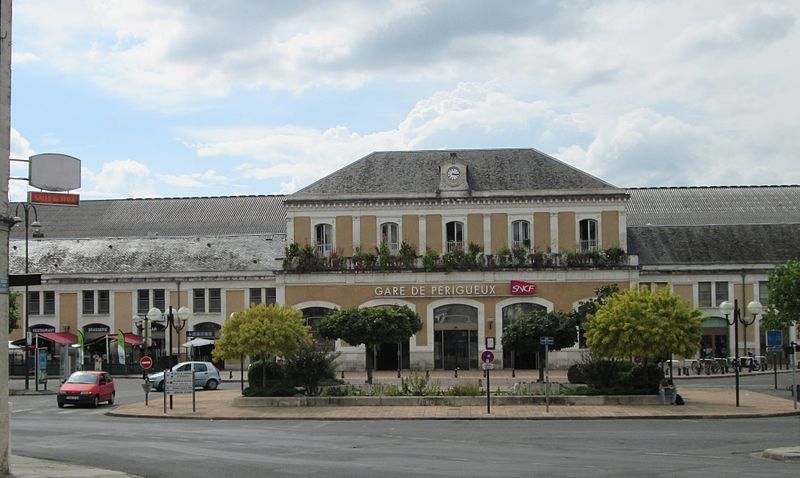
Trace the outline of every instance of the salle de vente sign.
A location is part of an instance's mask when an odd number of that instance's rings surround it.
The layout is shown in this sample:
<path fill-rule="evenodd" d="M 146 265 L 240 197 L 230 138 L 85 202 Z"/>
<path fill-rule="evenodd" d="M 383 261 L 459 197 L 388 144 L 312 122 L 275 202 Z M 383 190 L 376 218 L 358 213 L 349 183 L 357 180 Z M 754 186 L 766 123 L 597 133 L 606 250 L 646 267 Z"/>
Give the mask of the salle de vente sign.
<path fill-rule="evenodd" d="M 376 286 L 374 290 L 374 295 L 380 297 L 436 297 L 491 296 L 506 295 L 497 292 L 497 284 L 455 284 L 453 285 L 416 285 L 410 286 L 400 285 Z M 536 284 L 523 281 L 512 280 L 509 287 L 510 295 L 535 295 L 537 289 Z"/>

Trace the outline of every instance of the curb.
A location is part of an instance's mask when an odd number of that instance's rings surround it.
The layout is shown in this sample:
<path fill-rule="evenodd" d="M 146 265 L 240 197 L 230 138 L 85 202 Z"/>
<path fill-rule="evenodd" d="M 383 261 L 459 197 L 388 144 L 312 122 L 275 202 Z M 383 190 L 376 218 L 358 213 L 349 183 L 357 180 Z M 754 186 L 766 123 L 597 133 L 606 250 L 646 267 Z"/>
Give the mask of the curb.
<path fill-rule="evenodd" d="M 800 447 L 785 447 L 781 448 L 776 448 L 764 450 L 761 455 L 763 458 L 794 463 L 800 463 Z"/>
<path fill-rule="evenodd" d="M 516 421 L 574 420 L 588 421 L 605 420 L 650 420 L 699 419 L 704 420 L 762 418 L 794 416 L 800 416 L 800 411 L 767 413 L 758 413 L 743 415 L 713 414 L 703 415 L 683 415 L 621 416 L 587 416 L 553 417 L 544 416 L 528 417 L 505 417 L 487 416 L 483 417 L 473 416 L 462 417 L 456 416 L 423 417 L 311 417 L 302 415 L 294 416 L 270 417 L 230 417 L 214 416 L 210 417 L 157 415 L 143 415 L 110 411 L 103 415 L 109 416 L 127 418 L 170 419 L 220 421 L 251 421 L 255 420 L 270 421 L 410 421 L 479 421 L 483 420 Z M 800 463 L 800 451 L 796 451 L 797 456 L 796 460 Z M 794 461 L 794 458 L 784 461 Z M 783 460 L 783 458 L 772 458 Z"/>
<path fill-rule="evenodd" d="M 9 389 L 9 396 L 43 396 L 54 395 L 58 394 L 56 390 L 45 390 L 41 391 L 29 390 Z"/>

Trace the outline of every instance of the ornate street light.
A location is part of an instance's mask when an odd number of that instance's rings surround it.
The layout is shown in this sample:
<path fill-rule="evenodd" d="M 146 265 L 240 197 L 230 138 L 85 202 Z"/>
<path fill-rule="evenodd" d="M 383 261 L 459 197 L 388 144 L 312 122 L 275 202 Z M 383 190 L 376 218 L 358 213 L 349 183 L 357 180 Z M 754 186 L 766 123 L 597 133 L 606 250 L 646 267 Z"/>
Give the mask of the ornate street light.
<path fill-rule="evenodd" d="M 34 237 L 41 237 L 41 224 L 38 220 L 38 213 L 35 206 L 29 203 L 18 203 L 15 210 L 15 216 L 11 219 L 12 225 L 17 223 L 24 222 L 25 230 L 25 273 L 29 274 L 29 245 L 30 229 L 33 228 L 34 233 Z M 25 360 L 25 389 L 29 390 L 29 372 L 30 348 L 31 342 L 29 338 L 29 286 L 25 284 L 25 294 L 24 299 L 25 303 L 24 326 L 24 331 L 26 339 Z M 30 222 L 30 213 L 33 212 L 33 222 Z M 20 215 L 20 207 L 24 215 L 24 220 Z"/>
<path fill-rule="evenodd" d="M 733 305 L 728 301 L 722 302 L 719 307 L 720 312 L 724 315 L 728 324 L 734 326 L 734 364 L 735 378 L 736 400 L 736 406 L 740 407 L 740 387 L 739 374 L 740 364 L 738 340 L 739 335 L 738 330 L 738 325 L 741 321 L 744 327 L 745 337 L 745 349 L 746 347 L 746 327 L 755 322 L 756 316 L 762 312 L 762 305 L 754 300 L 747 305 L 747 310 L 754 316 L 750 322 L 743 318 L 738 305 L 738 299 L 735 299 Z M 732 315 L 732 319 L 728 318 Z"/>

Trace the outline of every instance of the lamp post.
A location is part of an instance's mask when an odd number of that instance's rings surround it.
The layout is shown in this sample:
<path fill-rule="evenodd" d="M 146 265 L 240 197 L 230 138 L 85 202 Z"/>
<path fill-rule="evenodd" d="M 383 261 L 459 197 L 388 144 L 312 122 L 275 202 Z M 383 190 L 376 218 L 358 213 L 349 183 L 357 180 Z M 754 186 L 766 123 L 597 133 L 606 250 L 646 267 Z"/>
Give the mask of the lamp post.
<path fill-rule="evenodd" d="M 41 229 L 41 224 L 38 220 L 38 213 L 35 206 L 29 203 L 18 203 L 16 207 L 14 220 L 12 221 L 16 223 L 24 221 L 25 231 L 25 274 L 29 273 L 29 229 L 33 227 L 35 236 Z M 25 360 L 25 389 L 29 390 L 29 355 L 31 342 L 29 336 L 29 286 L 26 284 L 24 299 L 25 303 L 24 326 L 24 331 L 26 339 Z M 24 213 L 24 220 L 20 216 L 20 207 Z M 30 221 L 30 214 L 32 210 L 34 219 L 31 223 Z"/>
<path fill-rule="evenodd" d="M 169 306 L 168 311 L 166 315 L 168 327 L 169 341 L 170 342 L 169 349 L 169 365 L 172 366 L 172 352 L 174 346 L 172 340 L 172 329 L 174 329 L 176 333 L 178 344 L 180 341 L 180 331 L 184 328 L 191 313 L 189 309 L 185 307 L 181 307 L 177 312 L 177 321 L 174 313 L 173 312 L 173 307 Z M 176 365 L 177 363 L 177 357 L 176 359 Z"/>
<path fill-rule="evenodd" d="M 744 328 L 744 351 L 745 355 L 748 355 L 747 336 L 747 327 L 755 322 L 758 314 L 762 313 L 762 306 L 759 302 L 751 301 L 747 306 L 747 311 L 752 315 L 752 319 L 749 320 L 745 318 L 745 316 L 743 313 L 740 317 L 741 322 Z"/>
<path fill-rule="evenodd" d="M 744 311 L 740 311 L 737 298 L 732 305 L 729 301 L 722 302 L 719 307 L 720 312 L 724 315 L 728 324 L 734 326 L 734 364 L 735 378 L 736 400 L 736 406 L 740 407 L 740 396 L 739 392 L 740 388 L 739 374 L 740 364 L 739 354 L 738 325 L 741 322 L 745 328 L 745 335 L 747 326 L 755 322 L 756 316 L 762 312 L 762 306 L 759 302 L 753 301 L 748 304 L 747 309 L 753 316 L 753 321 L 748 321 L 742 317 Z M 732 320 L 728 317 L 732 315 Z M 745 336 L 745 345 L 746 343 L 746 334 Z"/>

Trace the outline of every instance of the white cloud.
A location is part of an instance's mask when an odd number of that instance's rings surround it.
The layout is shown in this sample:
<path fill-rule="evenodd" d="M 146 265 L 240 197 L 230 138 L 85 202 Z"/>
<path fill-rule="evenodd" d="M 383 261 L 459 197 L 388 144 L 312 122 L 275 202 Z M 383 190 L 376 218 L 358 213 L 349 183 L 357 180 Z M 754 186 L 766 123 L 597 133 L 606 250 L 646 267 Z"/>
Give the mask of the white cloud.
<path fill-rule="evenodd" d="M 228 177 L 217 174 L 215 170 L 209 170 L 204 173 L 194 173 L 186 175 L 169 175 L 159 174 L 158 177 L 161 181 L 172 187 L 201 188 L 207 187 L 212 185 L 229 184 L 230 180 Z"/>
<path fill-rule="evenodd" d="M 30 143 L 20 132 L 13 128 L 11 129 L 10 155 L 12 159 L 21 159 L 26 160 L 31 156 L 36 154 Z M 9 201 L 24 201 L 27 197 L 28 184 L 27 180 L 17 179 L 9 180 Z M 17 178 L 28 178 L 28 162 L 10 161 L 10 176 Z"/>
<path fill-rule="evenodd" d="M 41 58 L 37 55 L 33 53 L 29 52 L 18 52 L 12 51 L 12 64 L 20 64 L 25 63 L 36 62 L 41 61 Z"/>
<path fill-rule="evenodd" d="M 82 176 L 82 188 L 80 192 L 82 197 L 158 197 L 157 189 L 149 168 L 142 163 L 132 160 L 117 160 L 104 163 L 100 172 L 96 173 L 88 168 L 83 167 L 81 172 Z"/>

